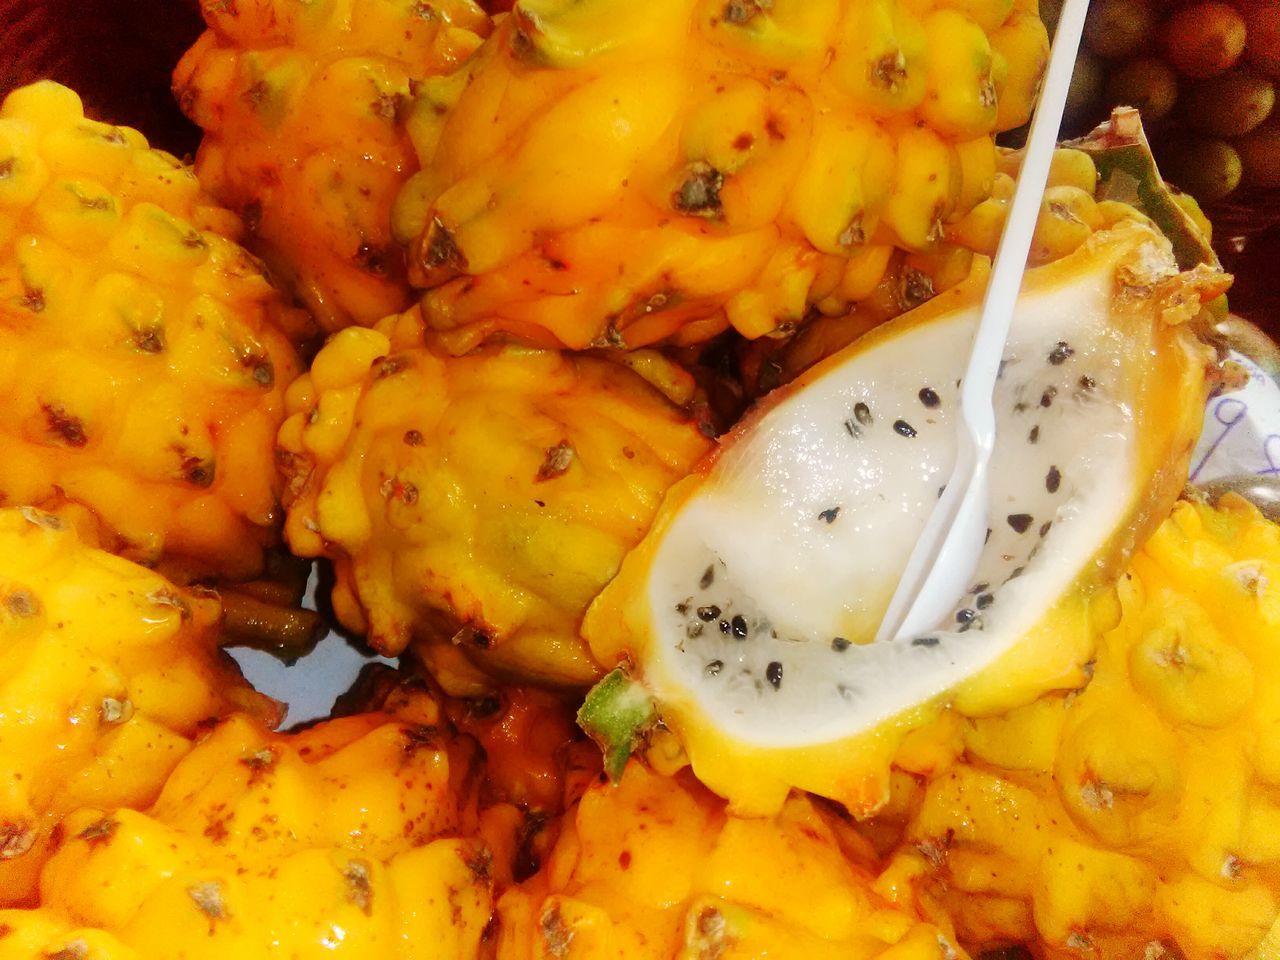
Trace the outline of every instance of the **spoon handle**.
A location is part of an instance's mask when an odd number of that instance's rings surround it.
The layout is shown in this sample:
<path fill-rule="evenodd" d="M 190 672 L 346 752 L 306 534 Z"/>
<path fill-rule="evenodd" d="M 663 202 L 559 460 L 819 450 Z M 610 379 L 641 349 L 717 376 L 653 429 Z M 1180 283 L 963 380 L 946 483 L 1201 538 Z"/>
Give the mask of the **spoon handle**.
<path fill-rule="evenodd" d="M 916 544 L 878 632 L 877 641 L 913 634 L 937 626 L 964 590 L 980 558 L 988 510 L 987 470 L 995 440 L 994 390 L 1021 286 L 1062 118 L 1088 7 L 1088 0 L 1065 0 L 1009 211 L 994 260 L 964 376 L 961 395 L 956 465 Z"/>

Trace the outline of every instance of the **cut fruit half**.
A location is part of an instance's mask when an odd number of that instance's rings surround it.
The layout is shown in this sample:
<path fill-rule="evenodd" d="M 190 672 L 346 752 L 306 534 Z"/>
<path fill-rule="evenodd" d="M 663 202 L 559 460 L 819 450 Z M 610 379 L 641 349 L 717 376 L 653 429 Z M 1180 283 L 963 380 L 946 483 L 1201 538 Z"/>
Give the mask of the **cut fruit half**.
<path fill-rule="evenodd" d="M 959 384 L 986 279 L 981 272 L 912 313 L 881 327 L 813 369 L 747 419 L 696 472 L 671 490 L 654 527 L 589 611 L 583 631 L 600 662 L 621 665 L 653 697 L 661 723 L 677 734 L 698 777 L 745 812 L 773 812 L 793 786 L 834 798 L 859 813 L 871 813 L 886 797 L 888 767 L 903 735 L 943 702 L 971 715 L 1009 708 L 1054 687 L 1079 685 L 1099 623 L 1114 604 L 1091 604 L 1150 526 L 1163 517 L 1185 482 L 1187 459 L 1199 429 L 1212 353 L 1186 323 L 1226 287 L 1227 277 L 1207 265 L 1180 274 L 1168 241 L 1149 225 L 1130 220 L 1094 236 L 1072 256 L 1027 273 L 995 397 L 998 432 L 991 468 L 990 532 L 971 588 L 936 630 L 886 643 L 870 641 L 953 460 Z M 614 698 L 637 696 L 614 676 L 589 699 L 581 719 L 616 761 L 642 732 L 625 719 L 644 717 L 645 710 L 611 710 Z"/>

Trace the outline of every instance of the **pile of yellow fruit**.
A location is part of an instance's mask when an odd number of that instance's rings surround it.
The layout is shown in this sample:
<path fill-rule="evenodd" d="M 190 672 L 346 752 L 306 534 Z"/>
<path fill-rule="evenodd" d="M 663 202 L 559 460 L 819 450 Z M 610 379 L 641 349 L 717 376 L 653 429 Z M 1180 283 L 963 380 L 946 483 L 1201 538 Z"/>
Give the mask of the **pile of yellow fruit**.
<path fill-rule="evenodd" d="M 1280 5 L 1272 0 L 1201 0 L 1179 4 L 1162 0 L 1096 0 L 1091 4 L 1082 51 L 1074 78 L 1070 111 L 1077 123 L 1097 122 L 1112 105 L 1123 103 L 1138 107 L 1148 122 L 1158 124 L 1160 133 L 1156 154 L 1169 178 L 1204 202 L 1218 201 L 1234 193 L 1280 188 L 1280 115 L 1274 111 L 1280 74 Z"/>
<path fill-rule="evenodd" d="M 13 91 L 0 107 L 0 788 L 0 960 L 347 957 L 952 960 L 1006 947 L 1044 958 L 1264 958 L 1280 903 L 1280 528 L 1243 499 L 1183 500 L 1185 428 L 1217 374 L 1200 336 L 1227 281 L 1207 251 L 1208 224 L 1192 201 L 1132 203 L 1110 193 L 1114 142 L 1057 151 L 1031 256 L 1051 285 L 1125 247 L 1102 298 L 1160 333 L 1132 395 L 1158 405 L 1178 443 L 1098 560 L 1079 608 L 1055 607 L 996 695 L 939 693 L 867 741 L 874 783 L 785 790 L 758 808 L 703 784 L 662 704 L 621 701 L 648 723 L 623 752 L 601 757 L 586 689 L 616 677 L 588 635 L 613 609 L 595 602 L 668 521 L 675 485 L 704 473 L 764 414 L 748 402 L 821 366 L 855 338 L 919 307 L 943 316 L 980 284 L 1006 216 L 1020 159 L 994 139 L 1028 121 L 1049 53 L 1037 0 L 519 0 L 500 13 L 467 0 L 207 0 L 207 30 L 174 69 L 174 95 L 205 136 L 192 165 L 152 147 L 142 132 L 86 115 L 77 93 L 47 80 Z M 284 732 L 281 706 L 248 685 L 222 647 L 251 641 L 294 658 L 314 639 L 319 615 L 300 609 L 305 564 L 315 561 L 335 625 L 400 666 L 368 668 L 325 720 Z M 1184 97 L 1243 82 L 1272 92 L 1279 7 L 1240 5 L 1239 47 Z M 1229 135 L 1250 184 L 1280 184 L 1275 120 L 1250 99 Z M 1124 56 L 1108 10 L 1138 0 L 1097 0 L 1090 41 L 1097 56 Z M 1214 57 L 1177 39 L 1194 5 L 1151 18 L 1180 58 Z M 862 402 L 831 422 L 856 439 L 874 418 Z M 708 629 L 735 637 L 743 617 L 699 607 Z M 1086 373 L 1053 416 L 1099 387 Z M 813 749 L 809 768 L 846 762 Z"/>

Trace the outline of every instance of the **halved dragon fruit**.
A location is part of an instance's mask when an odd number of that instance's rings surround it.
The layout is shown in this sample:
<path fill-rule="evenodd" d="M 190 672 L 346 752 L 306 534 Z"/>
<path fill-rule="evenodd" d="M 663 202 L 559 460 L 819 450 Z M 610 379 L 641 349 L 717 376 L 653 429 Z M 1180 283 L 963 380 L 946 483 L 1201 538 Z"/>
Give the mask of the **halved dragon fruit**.
<path fill-rule="evenodd" d="M 1187 461 L 1200 426 L 1212 355 L 1191 327 L 1203 304 L 1226 289 L 1226 277 L 1209 265 L 1180 273 L 1168 241 L 1150 225 L 1134 219 L 1096 235 L 1074 255 L 1027 274 L 996 393 L 998 435 L 993 458 L 988 534 L 974 583 L 937 629 L 885 643 L 872 642 L 882 613 L 954 461 L 959 380 L 979 312 L 981 275 L 866 336 L 805 374 L 746 420 L 693 475 L 671 490 L 653 529 L 588 613 L 583 631 L 600 662 L 622 665 L 590 695 L 580 718 L 617 765 L 654 720 L 676 733 L 698 777 L 747 814 L 773 811 L 793 786 L 835 799 L 864 814 L 886 800 L 888 768 L 903 734 L 945 703 L 971 715 L 1007 709 L 1052 688 L 1080 686 L 1105 604 L 1092 603 L 1113 581 L 1136 541 L 1166 513 L 1186 481 Z"/>

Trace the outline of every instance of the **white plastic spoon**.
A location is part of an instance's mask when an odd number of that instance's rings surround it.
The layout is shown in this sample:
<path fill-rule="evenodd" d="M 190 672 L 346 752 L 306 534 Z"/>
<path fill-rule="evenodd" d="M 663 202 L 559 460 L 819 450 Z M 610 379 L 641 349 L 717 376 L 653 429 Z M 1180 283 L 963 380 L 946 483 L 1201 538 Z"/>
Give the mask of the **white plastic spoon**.
<path fill-rule="evenodd" d="M 995 257 L 962 385 L 956 465 L 916 544 L 877 633 L 877 641 L 918 634 L 936 627 L 963 595 L 976 568 L 985 540 L 988 517 L 988 468 L 995 437 L 993 393 L 1021 285 L 1072 76 L 1089 0 L 1065 0 L 1010 208 Z"/>

